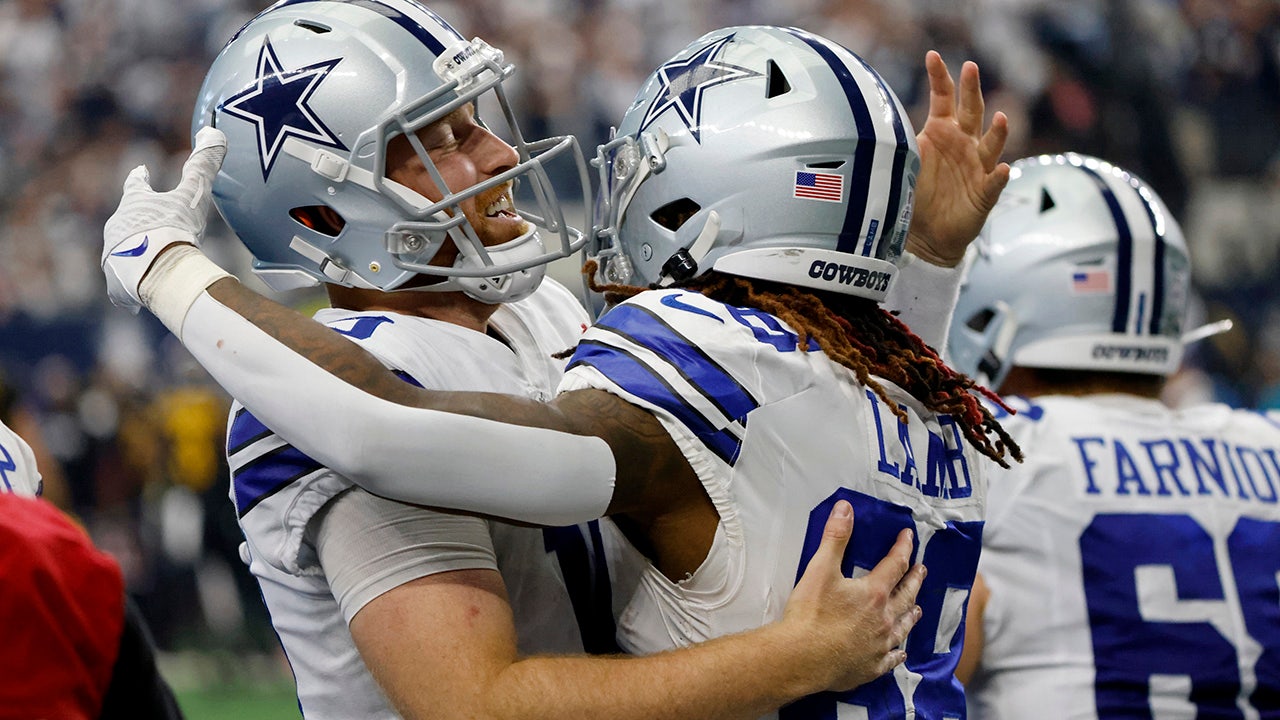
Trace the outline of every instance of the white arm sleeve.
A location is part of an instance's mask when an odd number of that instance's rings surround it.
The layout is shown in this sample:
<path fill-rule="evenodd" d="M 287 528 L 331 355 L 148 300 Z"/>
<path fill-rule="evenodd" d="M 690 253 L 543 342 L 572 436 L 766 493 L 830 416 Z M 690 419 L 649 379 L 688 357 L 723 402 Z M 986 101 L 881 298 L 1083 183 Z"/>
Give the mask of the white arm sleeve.
<path fill-rule="evenodd" d="M 383 400 L 339 380 L 203 292 L 198 296 L 182 322 L 181 341 L 224 389 L 246 406 L 258 419 L 302 452 L 373 493 L 396 500 L 494 516 L 543 525 L 567 525 L 602 517 L 612 496 L 616 468 L 610 448 L 602 439 L 405 406 Z"/>
<path fill-rule="evenodd" d="M 885 310 L 897 313 L 900 320 L 941 356 L 945 356 L 944 350 L 949 328 L 959 295 L 964 264 L 951 268 L 935 265 L 905 251 L 898 263 L 899 270 L 883 303 Z"/>

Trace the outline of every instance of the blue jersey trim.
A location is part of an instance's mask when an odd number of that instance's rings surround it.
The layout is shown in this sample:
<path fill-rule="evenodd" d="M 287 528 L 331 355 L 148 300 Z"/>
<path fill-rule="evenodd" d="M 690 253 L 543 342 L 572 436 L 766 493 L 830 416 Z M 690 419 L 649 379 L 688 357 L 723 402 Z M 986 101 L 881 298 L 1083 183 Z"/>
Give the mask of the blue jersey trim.
<path fill-rule="evenodd" d="M 748 390 L 701 348 L 682 335 L 656 313 L 642 306 L 624 304 L 616 307 L 598 320 L 595 327 L 607 330 L 639 346 L 650 350 L 674 369 L 694 388 L 729 418 L 740 419 L 759 406 Z"/>
<path fill-rule="evenodd" d="M 627 392 L 667 411 L 698 437 L 712 452 L 731 465 L 735 462 L 741 448 L 741 440 L 726 430 L 716 428 L 696 409 L 674 390 L 665 379 L 655 373 L 653 369 L 625 350 L 588 340 L 580 341 L 567 370 L 580 366 L 592 367 Z"/>
<path fill-rule="evenodd" d="M 322 465 L 292 446 L 286 444 L 251 461 L 232 474 L 232 483 L 234 490 L 238 516 L 243 517 L 259 503 L 299 479 L 322 469 Z"/>
<path fill-rule="evenodd" d="M 262 423 L 246 409 L 242 407 L 235 413 L 228 436 L 226 453 L 228 457 L 237 453 L 253 443 L 272 434 L 271 430 Z"/>

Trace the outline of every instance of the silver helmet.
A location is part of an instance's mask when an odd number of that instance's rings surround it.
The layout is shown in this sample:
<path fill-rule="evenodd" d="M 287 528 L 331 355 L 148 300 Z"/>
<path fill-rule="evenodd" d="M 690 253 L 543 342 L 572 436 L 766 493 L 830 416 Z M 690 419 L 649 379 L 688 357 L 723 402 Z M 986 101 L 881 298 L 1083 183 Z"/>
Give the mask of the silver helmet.
<path fill-rule="evenodd" d="M 1074 154 L 1029 157 L 1013 163 L 1010 181 L 969 253 L 968 268 L 946 347 L 952 366 L 997 389 L 1013 366 L 1123 372 L 1168 375 L 1178 368 L 1183 352 L 1183 328 L 1190 288 L 1190 269 L 1186 243 L 1179 225 L 1153 190 L 1133 174 L 1096 158 Z"/>
<path fill-rule="evenodd" d="M 222 216 L 254 255 L 254 270 L 273 288 L 284 289 L 321 282 L 387 291 L 401 289 L 420 274 L 445 279 L 415 290 L 460 291 L 485 302 L 510 302 L 531 293 L 542 279 L 547 262 L 573 254 L 587 243 L 586 235 L 567 226 L 545 165 L 560 157 L 581 187 L 583 206 L 589 205 L 589 171 L 575 140 L 568 136 L 525 142 L 503 91 L 503 83 L 515 71 L 500 52 L 478 39 L 468 41 L 417 0 L 281 0 L 252 19 L 230 40 L 211 65 L 197 99 L 191 132 L 212 124 L 227 134 L 228 153 L 212 190 Z M 449 187 L 413 133 L 469 103 L 494 100 L 520 161 L 513 167 L 470 187 Z M 537 214 L 520 210 L 528 231 L 512 241 L 486 248 L 462 212 L 460 202 L 507 182 L 522 182 L 539 207 Z M 434 201 L 386 177 L 388 141 L 405 134 L 444 198 Z M 449 267 L 428 264 L 449 240 L 458 247 L 458 259 Z M 318 208 L 335 223 L 307 221 Z"/>
<path fill-rule="evenodd" d="M 795 28 L 729 27 L 703 36 L 658 68 L 645 83 L 610 142 L 599 147 L 594 163 L 600 171 L 593 245 L 588 254 L 599 260 L 602 281 L 660 286 L 692 278 L 712 270 L 882 300 L 896 271 L 911 215 L 919 158 L 914 129 L 895 94 L 865 61 L 838 44 Z"/>

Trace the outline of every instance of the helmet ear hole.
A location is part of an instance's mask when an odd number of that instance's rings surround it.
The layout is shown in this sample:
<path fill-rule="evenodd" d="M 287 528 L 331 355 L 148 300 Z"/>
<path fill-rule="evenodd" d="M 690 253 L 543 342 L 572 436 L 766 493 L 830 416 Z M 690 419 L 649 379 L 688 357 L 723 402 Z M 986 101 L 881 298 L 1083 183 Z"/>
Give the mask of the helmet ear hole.
<path fill-rule="evenodd" d="M 767 64 L 767 79 L 765 95 L 766 99 L 771 99 L 790 92 L 791 86 L 785 75 L 777 64 L 773 60 L 769 60 Z"/>
<path fill-rule="evenodd" d="M 701 209 L 701 205 L 686 197 L 668 203 L 656 209 L 650 214 L 650 218 L 656 223 L 664 228 L 673 232 L 677 230 Z"/>
<path fill-rule="evenodd" d="M 295 207 L 289 211 L 289 215 L 296 221 L 309 229 L 331 237 L 337 237 L 345 226 L 346 222 L 337 212 L 330 207 L 321 205 Z"/>
<path fill-rule="evenodd" d="M 298 27 L 320 34 L 331 32 L 331 28 L 314 20 L 298 19 L 293 24 Z"/>
<path fill-rule="evenodd" d="M 995 316 L 995 311 L 990 308 L 986 308 L 972 315 L 965 323 L 966 327 L 976 332 L 983 332 Z"/>
<path fill-rule="evenodd" d="M 1042 188 L 1042 194 L 1040 208 L 1040 214 L 1056 207 L 1056 203 L 1050 194 L 1047 187 Z"/>

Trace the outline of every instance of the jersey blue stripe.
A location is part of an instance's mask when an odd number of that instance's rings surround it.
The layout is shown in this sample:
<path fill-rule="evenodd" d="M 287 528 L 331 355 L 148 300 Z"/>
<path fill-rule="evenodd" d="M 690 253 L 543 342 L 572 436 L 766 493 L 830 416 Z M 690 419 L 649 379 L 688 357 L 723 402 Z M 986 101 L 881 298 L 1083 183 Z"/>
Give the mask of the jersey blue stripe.
<path fill-rule="evenodd" d="M 610 331 L 654 353 L 672 367 L 694 388 L 721 411 L 726 417 L 740 419 L 760 405 L 738 381 L 703 350 L 679 333 L 654 312 L 642 307 L 624 304 L 613 309 L 598 320 L 596 326 Z"/>
<path fill-rule="evenodd" d="M 1115 303 L 1112 326 L 1112 332 L 1125 333 L 1128 325 L 1132 281 L 1133 241 L 1131 229 L 1117 198 L 1107 183 L 1098 172 L 1081 164 L 1080 169 L 1092 177 L 1096 183 L 1110 211 L 1118 233 Z"/>
<path fill-rule="evenodd" d="M 238 516 L 242 517 L 259 503 L 295 481 L 322 468 L 321 464 L 290 445 L 286 444 L 247 463 L 231 474 Z M 266 427 L 247 411 L 237 415 L 230 435 L 246 436 L 258 427 Z M 241 424 L 245 427 L 238 431 L 235 426 Z"/>
<path fill-rule="evenodd" d="M 669 412 L 699 438 L 712 452 L 731 465 L 735 462 L 741 448 L 741 441 L 726 430 L 717 430 L 711 423 L 672 388 L 667 381 L 633 355 L 618 348 L 584 340 L 579 343 L 567 370 L 581 365 L 594 368 L 625 391 Z"/>
<path fill-rule="evenodd" d="M 544 549 L 556 556 L 577 621 L 584 649 L 588 654 L 616 654 L 621 652 L 617 639 L 617 631 L 612 612 L 612 589 L 610 584 L 608 563 L 597 519 L 583 525 L 543 528 Z"/>
<path fill-rule="evenodd" d="M 326 0 L 330 2 L 339 2 L 366 8 L 386 17 L 408 31 L 434 54 L 438 55 L 443 54 L 445 47 L 444 42 L 418 21 L 406 15 L 396 8 L 377 0 Z M 435 13 L 414 0 L 404 0 L 439 23 L 440 28 L 453 37 L 448 38 L 450 42 L 464 39 L 454 28 Z M 258 15 L 284 7 L 320 1 L 321 0 L 286 0 L 273 5 Z M 243 31 L 243 27 L 227 43 L 233 42 Z"/>
<path fill-rule="evenodd" d="M 844 252 L 860 253 L 858 245 L 866 213 L 875 152 L 875 126 L 861 90 L 846 65 L 824 41 L 802 30 L 794 28 L 785 29 L 812 47 L 828 64 L 840 82 L 856 124 L 856 134 L 851 140 L 855 141 L 854 158 L 844 223 L 838 238 L 837 250 Z M 867 255 L 870 248 L 866 248 L 860 254 Z"/>
<path fill-rule="evenodd" d="M 242 517 L 257 504 L 299 479 L 321 468 L 321 464 L 290 445 L 286 444 L 247 463 L 232 474 L 232 483 L 235 490 L 238 515 Z M 227 456 L 231 456 L 257 441 L 274 434 L 269 428 L 246 409 L 242 407 L 235 414 L 228 433 Z M 409 384 L 424 387 L 417 380 L 404 371 L 392 369 L 393 373 Z"/>
<path fill-rule="evenodd" d="M 271 430 L 258 420 L 242 406 L 235 414 L 228 433 L 226 453 L 228 457 L 242 450 L 249 445 L 271 434 Z"/>

